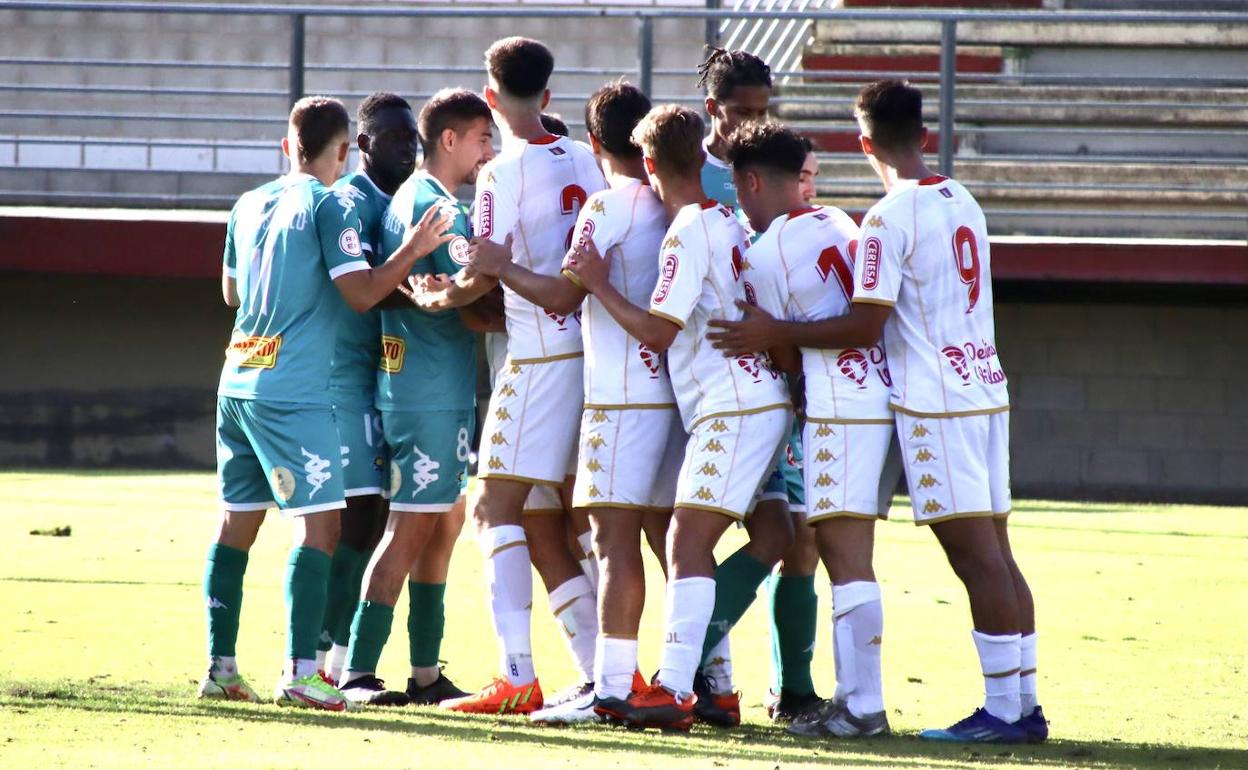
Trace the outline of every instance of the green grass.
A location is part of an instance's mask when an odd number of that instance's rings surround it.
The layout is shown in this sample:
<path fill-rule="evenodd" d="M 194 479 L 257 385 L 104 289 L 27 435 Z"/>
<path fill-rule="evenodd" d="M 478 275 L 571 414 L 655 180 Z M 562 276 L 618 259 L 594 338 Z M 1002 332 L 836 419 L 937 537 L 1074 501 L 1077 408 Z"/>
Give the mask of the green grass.
<path fill-rule="evenodd" d="M 518 719 L 473 718 L 418 709 L 329 714 L 196 702 L 193 688 L 203 669 L 202 557 L 215 523 L 214 480 L 209 474 L 101 473 L 0 473 L 0 768 L 55 767 L 475 767 L 714 768 L 1038 766 L 1049 767 L 1248 767 L 1248 675 L 1248 513 L 1246 509 L 1021 502 L 1012 522 L 1016 552 L 1031 581 L 1039 606 L 1041 697 L 1052 722 L 1053 741 L 1040 747 L 931 746 L 913 738 L 914 731 L 958 719 L 976 704 L 980 688 L 965 599 L 929 533 L 905 521 L 902 507 L 879 530 L 876 560 L 886 606 L 885 689 L 896 737 L 854 744 L 794 739 L 767 725 L 761 703 L 768 684 L 769 644 L 763 601 L 752 609 L 733 636 L 737 685 L 744 693 L 746 725 L 726 734 L 698 727 L 689 738 L 604 728 L 538 729 Z M 239 650 L 241 667 L 259 690 L 269 691 L 282 664 L 284 630 L 281 583 L 289 532 L 281 518 L 272 514 L 252 554 Z M 465 536 L 455 558 L 448 596 L 447 672 L 462 685 L 480 685 L 494 672 L 496 656 L 477 547 Z M 542 595 L 535 596 L 534 651 L 548 693 L 570 683 L 574 673 Z M 657 666 L 663 593 L 654 571 L 642 631 L 642 670 Z M 405 603 L 401 601 L 380 674 L 400 683 L 406 676 Z M 822 585 L 816 681 L 825 694 L 833 689 L 826 585 Z M 70 525 L 69 538 L 27 534 Z M 742 541 L 734 529 L 720 548 L 728 552 Z"/>

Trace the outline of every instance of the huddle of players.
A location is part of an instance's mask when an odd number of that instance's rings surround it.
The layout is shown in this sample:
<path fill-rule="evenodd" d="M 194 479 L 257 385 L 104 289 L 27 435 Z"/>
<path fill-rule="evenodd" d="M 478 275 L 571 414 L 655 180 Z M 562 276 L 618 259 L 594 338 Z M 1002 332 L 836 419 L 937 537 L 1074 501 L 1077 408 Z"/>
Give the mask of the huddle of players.
<path fill-rule="evenodd" d="M 657 106 L 627 83 L 604 86 L 586 105 L 589 146 L 549 133 L 542 120 L 554 58 L 539 41 L 507 37 L 488 49 L 485 99 L 464 91 L 441 91 L 413 118 L 399 98 L 375 94 L 360 109 L 361 170 L 336 182 L 346 156 L 346 114 L 339 102 L 313 97 L 296 105 L 285 141 L 293 173 L 242 197 L 231 214 L 223 280 L 227 301 L 241 302 L 221 385 L 217 436 L 224 522 L 207 560 L 210 668 L 201 696 L 257 701 L 234 661 L 243 569 L 265 509 L 277 505 L 297 529 L 287 576 L 289 666 L 277 688 L 277 702 L 342 711 L 351 704 L 433 703 L 465 713 L 526 714 L 549 724 L 605 719 L 635 726 L 687 731 L 696 720 L 727 727 L 740 721 L 739 695 L 733 691 L 728 634 L 771 572 L 776 681 L 769 710 L 798 734 L 855 737 L 888 732 L 879 670 L 883 611 L 872 567 L 873 520 L 884 515 L 904 467 L 918 524 L 929 524 L 968 591 L 987 696 L 984 707 L 947 729 L 922 733 L 936 740 L 1015 742 L 1044 740 L 1048 728 L 1035 698 L 1035 610 L 1008 544 L 1008 397 L 995 348 L 987 236 L 982 212 L 964 187 L 924 167 L 920 94 L 905 83 L 884 80 L 862 90 L 856 108 L 863 150 L 888 192 L 858 226 L 835 207 L 811 206 L 811 144 L 765 116 L 772 83 L 766 64 L 745 52 L 714 51 L 702 69 L 712 133 L 696 112 L 674 105 Z M 476 694 L 459 691 L 437 668 L 447 564 L 463 519 L 463 494 L 473 426 L 474 331 L 497 330 L 490 293 L 502 286 L 507 346 L 483 427 L 473 516 L 486 563 L 502 674 Z M 537 566 L 585 681 L 546 701 L 534 668 L 531 644 L 532 566 Z M 666 632 L 659 671 L 649 683 L 638 674 L 637 635 L 644 598 L 643 534 L 667 573 Z M 812 576 L 820 556 L 832 579 L 836 695 L 821 701 L 809 681 L 816 611 Z M 407 575 L 412 674 L 406 693 L 387 691 L 375 670 Z M 554 516 L 524 515 L 567 509 L 589 515 L 596 568 L 576 564 L 589 539 Z M 712 549 L 732 522 L 744 522 L 750 543 L 718 565 Z M 474 227 L 452 193 L 476 181 Z M 375 405 L 338 398 L 374 391 L 360 376 L 377 377 Z M 504 130 L 503 152 L 492 158 L 492 121 Z M 426 160 L 413 175 L 418 138 Z M 381 304 L 380 327 L 364 311 Z M 568 505 L 558 492 L 575 478 Z"/>

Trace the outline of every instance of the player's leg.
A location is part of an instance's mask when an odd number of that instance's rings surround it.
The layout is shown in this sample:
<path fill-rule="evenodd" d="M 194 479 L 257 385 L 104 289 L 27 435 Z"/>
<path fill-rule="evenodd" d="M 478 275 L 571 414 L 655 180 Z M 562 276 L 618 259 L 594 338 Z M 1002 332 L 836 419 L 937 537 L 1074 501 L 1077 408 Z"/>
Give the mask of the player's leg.
<path fill-rule="evenodd" d="M 1027 741 L 1027 732 L 1017 724 L 1021 715 L 1020 677 L 1021 661 L 1020 611 L 1018 597 L 993 519 L 988 452 L 990 414 L 940 419 L 915 417 L 899 413 L 897 425 L 916 522 L 929 525 L 967 593 L 973 622 L 972 635 L 984 677 L 985 699 L 983 707 L 948 729 L 922 731 L 925 739 L 1013 743 Z"/>
<path fill-rule="evenodd" d="M 560 489 L 560 495 L 567 515 L 566 520 L 570 548 L 579 565 L 596 593 L 599 587 L 600 569 L 593 547 L 593 534 L 589 515 L 585 510 L 572 507 L 571 490 L 575 484 L 574 479 Z"/>
<path fill-rule="evenodd" d="M 568 548 L 566 516 L 561 511 L 525 512 L 524 528 L 530 547 L 531 559 L 548 593 L 550 609 L 564 631 L 564 636 L 581 677 L 576 685 L 546 701 L 548 706 L 555 706 L 565 700 L 579 699 L 592 690 L 594 678 L 594 652 L 598 630 L 596 594 L 592 585 Z M 556 495 L 550 495 L 549 502 L 559 504 Z"/>
<path fill-rule="evenodd" d="M 445 625 L 445 593 L 451 557 L 465 520 L 466 498 L 462 493 L 449 512 L 439 517 L 431 537 L 421 551 L 409 575 L 408 591 L 409 601 L 408 631 L 411 672 L 408 682 L 407 693 L 412 703 L 419 705 L 433 705 L 447 699 L 462 697 L 468 694 L 454 685 L 442 672 L 439 662 Z"/>
<path fill-rule="evenodd" d="M 595 658 L 595 693 L 599 699 L 625 700 L 632 693 L 638 658 L 638 634 L 645 597 L 645 578 L 640 547 L 640 540 L 645 510 L 595 507 L 590 513 L 593 528 L 594 544 L 601 572 L 598 601 L 599 636 Z"/>
<path fill-rule="evenodd" d="M 791 512 L 795 540 L 769 582 L 773 680 L 769 698 L 768 713 L 776 722 L 790 722 L 821 701 L 815 690 L 811 671 L 818 621 L 818 599 L 815 590 L 815 573 L 820 560 L 813 529 L 805 524 L 803 510 Z M 795 506 L 791 497 L 790 508 Z"/>

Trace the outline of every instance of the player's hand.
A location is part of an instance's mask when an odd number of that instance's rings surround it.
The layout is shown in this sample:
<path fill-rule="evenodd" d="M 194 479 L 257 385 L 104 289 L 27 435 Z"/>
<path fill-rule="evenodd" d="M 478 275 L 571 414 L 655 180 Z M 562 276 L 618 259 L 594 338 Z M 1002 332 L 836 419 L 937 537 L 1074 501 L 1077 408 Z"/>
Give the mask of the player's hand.
<path fill-rule="evenodd" d="M 744 311 L 744 317 L 738 321 L 730 321 L 723 319 L 710 319 L 709 325 L 721 330 L 709 332 L 707 336 L 714 348 L 722 351 L 726 357 L 732 357 L 765 351 L 774 346 L 779 340 L 779 325 L 775 318 L 759 307 L 737 299 L 736 305 Z"/>
<path fill-rule="evenodd" d="M 448 293 L 454 282 L 452 278 L 444 274 L 420 274 L 409 276 L 406 289 L 400 285 L 400 291 L 404 294 L 418 307 L 424 310 L 433 311 L 441 310 L 447 308 Z"/>
<path fill-rule="evenodd" d="M 456 235 L 451 229 L 455 218 L 454 213 L 444 206 L 435 205 L 428 208 L 417 224 L 408 226 L 400 250 L 408 250 L 416 255 L 417 259 L 424 258 L 438 248 L 454 239 Z"/>
<path fill-rule="evenodd" d="M 508 265 L 512 263 L 512 236 L 510 233 L 501 245 L 483 237 L 477 237 L 472 239 L 468 250 L 469 262 L 468 268 L 488 277 L 498 278 Z"/>
<path fill-rule="evenodd" d="M 609 283 L 609 259 L 602 256 L 591 238 L 583 238 L 568 253 L 563 270 L 565 274 L 569 273 L 582 288 L 591 293 L 595 293 Z"/>

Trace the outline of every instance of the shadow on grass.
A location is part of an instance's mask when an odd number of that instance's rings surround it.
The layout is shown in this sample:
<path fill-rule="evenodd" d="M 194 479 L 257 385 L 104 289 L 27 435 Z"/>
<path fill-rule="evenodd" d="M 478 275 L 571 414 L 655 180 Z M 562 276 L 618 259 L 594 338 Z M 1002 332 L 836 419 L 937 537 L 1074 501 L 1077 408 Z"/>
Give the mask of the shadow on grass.
<path fill-rule="evenodd" d="M 934 763 L 983 763 L 995 766 L 1094 766 L 1100 768 L 1243 767 L 1245 753 L 1231 749 L 1118 742 L 1055 740 L 1040 746 L 993 746 L 925 743 L 908 734 L 850 742 L 797 738 L 771 726 L 748 724 L 727 732 L 698 727 L 688 736 L 673 736 L 592 725 L 570 728 L 541 728 L 520 719 L 461 715 L 432 709 L 370 710 L 341 714 L 285 709 L 267 705 L 211 703 L 192 699 L 191 695 L 144 687 L 97 686 L 89 697 L 67 686 L 8 683 L 0 689 L 0 710 L 18 714 L 41 710 L 68 710 L 98 714 L 147 715 L 198 723 L 208 720 L 375 731 L 449 741 L 488 744 L 523 744 L 555 750 L 646 753 L 653 755 L 735 761 L 846 763 L 858 767 L 927 767 Z"/>

